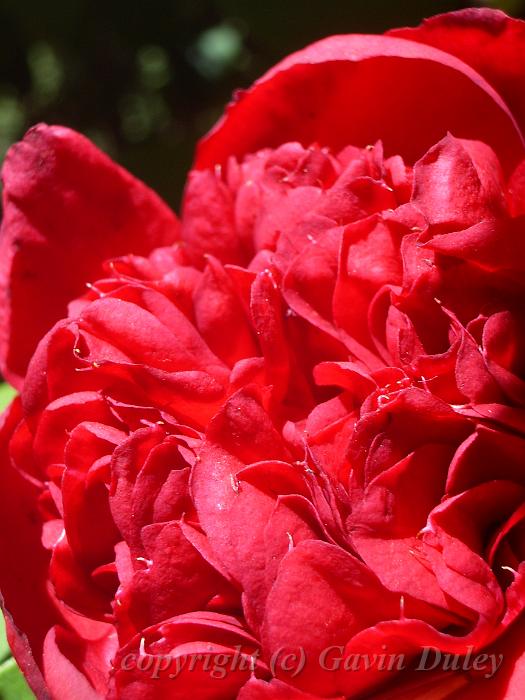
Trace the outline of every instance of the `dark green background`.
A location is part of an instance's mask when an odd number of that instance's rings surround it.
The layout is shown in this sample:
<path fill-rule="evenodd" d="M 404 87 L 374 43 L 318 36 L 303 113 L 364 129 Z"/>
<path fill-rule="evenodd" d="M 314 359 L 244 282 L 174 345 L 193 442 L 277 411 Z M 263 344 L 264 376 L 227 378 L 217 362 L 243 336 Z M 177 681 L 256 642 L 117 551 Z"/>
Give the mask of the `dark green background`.
<path fill-rule="evenodd" d="M 122 164 L 161 193 L 176 208 L 197 139 L 216 121 L 234 88 L 247 86 L 283 56 L 328 34 L 381 32 L 391 27 L 417 24 L 426 16 L 469 6 L 476 3 L 449 2 L 370 0 L 363 2 L 332 0 L 190 0 L 166 2 L 159 0 L 136 2 L 129 0 L 0 0 L 0 160 L 10 144 L 21 137 L 27 128 L 38 121 L 65 124 L 85 133 Z M 0 623 L 0 700 L 21 700 L 31 696 L 8 653 Z M 525 0 L 511 0 L 490 3 L 518 16 L 525 10 Z M 12 394 L 8 386 L 0 386 L 0 408 L 6 404 Z"/>

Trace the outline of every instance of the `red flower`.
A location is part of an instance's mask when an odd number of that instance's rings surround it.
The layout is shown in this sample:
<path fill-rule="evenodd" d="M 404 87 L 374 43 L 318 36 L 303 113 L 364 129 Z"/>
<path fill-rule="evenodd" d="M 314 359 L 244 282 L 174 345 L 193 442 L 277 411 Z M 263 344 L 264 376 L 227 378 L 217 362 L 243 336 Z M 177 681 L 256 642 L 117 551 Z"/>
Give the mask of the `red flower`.
<path fill-rule="evenodd" d="M 187 185 L 180 224 L 164 203 L 77 134 L 61 127 L 38 126 L 10 151 L 5 164 L 0 283 L 0 344 L 2 371 L 22 392 L 2 419 L 0 485 L 0 583 L 12 649 L 38 697 L 286 699 L 331 698 L 518 698 L 525 681 L 524 647 L 525 567 L 525 90 L 525 24 L 489 10 L 471 10 L 430 19 L 421 28 L 395 31 L 388 36 L 344 36 L 329 38 L 287 58 L 231 104 L 224 118 L 201 143 Z"/>

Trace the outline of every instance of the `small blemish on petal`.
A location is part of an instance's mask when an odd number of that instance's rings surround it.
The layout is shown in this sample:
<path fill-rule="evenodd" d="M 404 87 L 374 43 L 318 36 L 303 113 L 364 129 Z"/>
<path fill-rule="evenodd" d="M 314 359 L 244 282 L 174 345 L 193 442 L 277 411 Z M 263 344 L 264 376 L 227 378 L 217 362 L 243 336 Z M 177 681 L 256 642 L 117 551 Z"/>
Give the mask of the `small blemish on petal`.
<path fill-rule="evenodd" d="M 237 478 L 234 474 L 230 474 L 230 481 L 232 489 L 236 494 L 238 494 L 240 490 L 239 486 L 239 482 Z"/>

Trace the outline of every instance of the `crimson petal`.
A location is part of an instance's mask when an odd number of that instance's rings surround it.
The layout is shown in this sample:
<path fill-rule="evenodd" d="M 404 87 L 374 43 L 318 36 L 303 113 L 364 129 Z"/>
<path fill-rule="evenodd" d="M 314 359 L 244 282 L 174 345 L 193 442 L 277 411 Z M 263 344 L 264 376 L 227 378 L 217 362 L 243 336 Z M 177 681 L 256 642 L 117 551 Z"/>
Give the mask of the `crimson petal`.
<path fill-rule="evenodd" d="M 473 69 L 451 54 L 417 42 L 390 36 L 343 35 L 327 38 L 289 56 L 267 73 L 249 89 L 236 96 L 222 119 L 200 144 L 197 152 L 196 167 L 201 170 L 225 163 L 230 155 L 239 156 L 267 147 L 275 147 L 288 141 L 298 141 L 306 147 L 315 142 L 338 151 L 349 143 L 362 147 L 382 139 L 387 154 L 399 154 L 412 164 L 449 131 L 458 137 L 480 140 L 490 145 L 504 162 L 507 169 L 517 165 L 523 152 L 523 137 L 511 112 L 488 82 Z M 484 114 L 484 119 L 472 119 L 472 114 Z"/>
<path fill-rule="evenodd" d="M 146 186 L 112 161 L 83 136 L 67 128 L 41 124 L 30 130 L 22 141 L 10 149 L 2 169 L 4 214 L 0 239 L 0 364 L 3 374 L 16 386 L 20 386 L 30 358 L 38 342 L 58 319 L 66 315 L 68 302 L 82 293 L 85 283 L 101 276 L 103 261 L 127 253 L 147 255 L 153 248 L 173 243 L 177 239 L 178 225 L 176 217 L 162 200 Z"/>

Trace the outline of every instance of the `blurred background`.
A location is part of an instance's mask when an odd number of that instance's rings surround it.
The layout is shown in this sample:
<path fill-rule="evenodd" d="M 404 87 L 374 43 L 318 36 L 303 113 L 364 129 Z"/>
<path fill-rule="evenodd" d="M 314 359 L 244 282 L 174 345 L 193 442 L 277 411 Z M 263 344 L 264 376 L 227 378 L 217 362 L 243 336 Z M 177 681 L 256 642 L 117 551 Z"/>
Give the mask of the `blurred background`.
<path fill-rule="evenodd" d="M 83 132 L 115 159 L 159 192 L 173 207 L 177 208 L 196 140 L 215 123 L 234 89 L 247 86 L 282 57 L 326 35 L 338 33 L 378 33 L 392 27 L 418 24 L 424 17 L 477 4 L 498 7 L 515 16 L 525 16 L 525 0 L 474 3 L 415 0 L 309 0 L 108 0 L 104 3 L 91 0 L 0 0 L 0 162 L 9 146 L 23 135 L 27 128 L 40 121 L 63 124 Z M 3 633 L 3 622 L 0 614 L 0 700 L 21 700 L 32 697 L 10 655 Z M 7 405 L 14 392 L 0 380 L 0 409 Z"/>
<path fill-rule="evenodd" d="M 83 132 L 128 169 L 159 191 L 173 206 L 177 206 L 196 140 L 215 122 L 234 89 L 248 85 L 283 56 L 319 38 L 333 33 L 380 32 L 391 27 L 418 24 L 425 16 L 462 8 L 476 3 L 417 0 L 309 0 L 110 0 L 101 3 L 88 0 L 58 0 L 47 2 L 36 0 L 0 0 L 0 155 L 33 124 L 40 121 L 65 124 Z M 517 15 L 525 11 L 525 0 L 506 0 L 483 3 Z"/>

